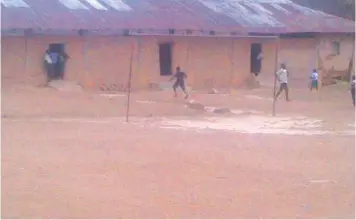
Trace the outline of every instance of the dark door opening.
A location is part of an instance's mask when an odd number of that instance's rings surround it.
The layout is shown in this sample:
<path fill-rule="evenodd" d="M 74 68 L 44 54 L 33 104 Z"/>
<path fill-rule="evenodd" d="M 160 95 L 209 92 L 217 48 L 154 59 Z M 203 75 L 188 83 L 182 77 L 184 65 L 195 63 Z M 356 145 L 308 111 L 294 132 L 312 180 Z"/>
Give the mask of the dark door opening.
<path fill-rule="evenodd" d="M 50 44 L 47 52 L 50 58 L 52 63 L 51 64 L 47 64 L 47 72 L 48 78 L 49 80 L 58 79 L 63 79 L 64 77 L 65 67 L 68 56 L 65 51 L 65 44 L 61 44 L 57 43 L 59 44 Z"/>
<path fill-rule="evenodd" d="M 259 75 L 262 67 L 262 45 L 258 43 L 253 43 L 251 46 L 251 61 L 250 59 L 251 67 L 251 73 L 255 74 L 257 76 Z"/>
<path fill-rule="evenodd" d="M 172 44 L 168 43 L 163 43 L 165 44 L 159 44 L 159 53 L 160 71 L 160 75 L 162 76 L 171 75 L 172 73 Z"/>

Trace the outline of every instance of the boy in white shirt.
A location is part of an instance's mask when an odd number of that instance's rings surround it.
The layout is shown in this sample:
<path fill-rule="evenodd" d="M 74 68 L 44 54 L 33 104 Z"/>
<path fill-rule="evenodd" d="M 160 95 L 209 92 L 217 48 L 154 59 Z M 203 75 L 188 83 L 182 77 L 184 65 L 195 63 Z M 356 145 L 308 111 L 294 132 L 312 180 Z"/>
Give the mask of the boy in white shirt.
<path fill-rule="evenodd" d="M 280 84 L 280 88 L 275 97 L 276 100 L 280 94 L 284 89 L 285 92 L 287 102 L 288 101 L 290 101 L 288 91 L 289 93 L 288 84 L 288 72 L 286 68 L 285 64 L 281 64 L 281 68 L 277 71 L 276 75 L 278 80 Z"/>
<path fill-rule="evenodd" d="M 47 49 L 45 52 L 44 58 L 44 62 L 47 74 L 47 83 L 49 83 L 49 81 L 53 78 L 54 74 L 54 64 L 50 55 L 50 51 Z"/>
<path fill-rule="evenodd" d="M 313 71 L 310 80 L 311 78 L 310 91 L 311 91 L 315 88 L 317 91 L 318 89 L 318 74 L 316 69 L 313 69 Z"/>

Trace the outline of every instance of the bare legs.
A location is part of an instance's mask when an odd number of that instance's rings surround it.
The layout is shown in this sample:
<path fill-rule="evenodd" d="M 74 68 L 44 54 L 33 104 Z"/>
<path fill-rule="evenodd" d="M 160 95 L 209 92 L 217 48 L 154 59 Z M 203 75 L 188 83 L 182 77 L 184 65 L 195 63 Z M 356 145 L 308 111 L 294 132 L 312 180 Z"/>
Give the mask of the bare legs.
<path fill-rule="evenodd" d="M 289 96 L 289 89 L 287 83 L 281 83 L 280 86 L 280 88 L 275 97 L 275 99 L 277 99 L 279 95 L 280 95 L 283 90 L 285 91 L 286 100 L 289 101 L 290 101 Z"/>
<path fill-rule="evenodd" d="M 185 98 L 186 99 L 188 98 L 188 94 L 186 90 L 184 82 L 182 82 L 176 81 L 173 86 L 174 93 L 174 97 L 177 97 L 177 92 L 176 90 L 179 86 L 185 94 L 186 95 Z"/>

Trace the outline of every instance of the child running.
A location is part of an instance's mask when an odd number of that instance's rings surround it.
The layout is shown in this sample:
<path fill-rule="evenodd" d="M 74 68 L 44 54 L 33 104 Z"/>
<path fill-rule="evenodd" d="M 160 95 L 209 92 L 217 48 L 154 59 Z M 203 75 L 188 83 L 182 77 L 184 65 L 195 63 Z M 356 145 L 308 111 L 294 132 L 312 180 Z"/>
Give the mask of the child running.
<path fill-rule="evenodd" d="M 316 69 L 313 69 L 313 71 L 310 78 L 311 80 L 310 87 L 310 91 L 312 91 L 314 89 L 318 90 L 318 74 Z"/>
<path fill-rule="evenodd" d="M 171 82 L 175 77 L 176 79 L 176 81 L 173 86 L 174 93 L 174 97 L 177 97 L 177 93 L 176 91 L 177 87 L 180 87 L 185 94 L 186 94 L 185 99 L 189 98 L 188 97 L 188 94 L 185 87 L 185 83 L 184 81 L 187 76 L 184 72 L 181 71 L 179 66 L 177 67 L 176 68 L 176 72 L 170 80 Z"/>

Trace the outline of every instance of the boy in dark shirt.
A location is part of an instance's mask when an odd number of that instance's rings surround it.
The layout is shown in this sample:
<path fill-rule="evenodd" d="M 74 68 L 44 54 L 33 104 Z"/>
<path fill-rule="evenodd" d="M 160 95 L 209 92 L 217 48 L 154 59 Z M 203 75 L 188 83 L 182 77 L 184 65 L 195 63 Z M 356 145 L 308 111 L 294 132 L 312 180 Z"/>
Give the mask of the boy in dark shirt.
<path fill-rule="evenodd" d="M 174 97 L 177 97 L 177 93 L 176 91 L 177 87 L 180 87 L 186 95 L 185 98 L 186 99 L 188 98 L 188 94 L 185 87 L 185 83 L 184 81 L 187 76 L 185 73 L 180 70 L 180 67 L 177 67 L 176 70 L 176 72 L 170 80 L 171 81 L 175 78 L 176 78 L 176 82 L 174 83 L 173 88 L 175 94 Z"/>

